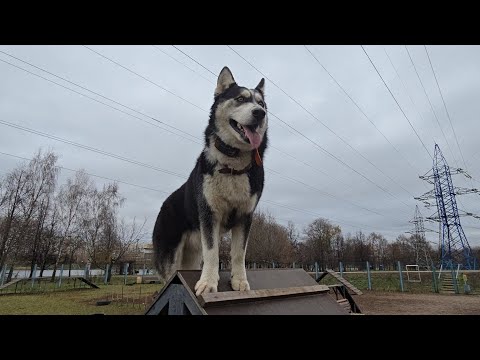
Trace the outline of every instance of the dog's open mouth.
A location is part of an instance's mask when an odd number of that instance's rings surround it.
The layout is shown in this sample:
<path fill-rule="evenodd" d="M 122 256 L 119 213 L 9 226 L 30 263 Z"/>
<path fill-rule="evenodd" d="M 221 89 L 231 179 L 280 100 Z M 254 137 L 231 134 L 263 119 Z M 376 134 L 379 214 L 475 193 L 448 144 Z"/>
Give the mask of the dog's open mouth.
<path fill-rule="evenodd" d="M 236 132 L 240 134 L 243 140 L 247 143 L 251 144 L 253 149 L 258 148 L 262 140 L 262 136 L 256 131 L 258 127 L 250 125 L 242 125 L 236 121 L 230 118 L 230 125 Z"/>

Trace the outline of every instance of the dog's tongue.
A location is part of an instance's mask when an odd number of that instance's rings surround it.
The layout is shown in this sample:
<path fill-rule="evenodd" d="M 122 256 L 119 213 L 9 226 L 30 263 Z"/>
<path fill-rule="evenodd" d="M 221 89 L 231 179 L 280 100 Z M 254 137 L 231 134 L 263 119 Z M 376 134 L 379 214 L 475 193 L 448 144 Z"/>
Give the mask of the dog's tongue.
<path fill-rule="evenodd" d="M 262 139 L 262 137 L 257 132 L 253 132 L 246 127 L 244 127 L 245 134 L 248 138 L 252 147 L 252 149 L 255 149 L 259 147 L 261 143 Z"/>

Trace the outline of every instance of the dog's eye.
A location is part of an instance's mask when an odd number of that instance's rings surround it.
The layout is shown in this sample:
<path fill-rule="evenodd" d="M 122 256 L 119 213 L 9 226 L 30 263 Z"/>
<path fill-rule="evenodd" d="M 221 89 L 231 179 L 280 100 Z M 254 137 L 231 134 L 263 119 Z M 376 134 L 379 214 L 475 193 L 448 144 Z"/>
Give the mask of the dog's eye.
<path fill-rule="evenodd" d="M 259 101 L 258 103 L 261 107 L 265 107 L 265 105 L 263 101 Z"/>
<path fill-rule="evenodd" d="M 238 102 L 243 102 L 244 101 L 244 97 L 241 96 L 236 99 Z"/>

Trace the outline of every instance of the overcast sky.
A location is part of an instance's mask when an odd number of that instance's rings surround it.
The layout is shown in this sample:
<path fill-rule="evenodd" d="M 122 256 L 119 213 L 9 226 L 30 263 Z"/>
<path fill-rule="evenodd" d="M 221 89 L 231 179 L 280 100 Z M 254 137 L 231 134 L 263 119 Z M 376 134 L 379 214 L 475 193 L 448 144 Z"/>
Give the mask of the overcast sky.
<path fill-rule="evenodd" d="M 266 184 L 259 208 L 267 210 L 283 225 L 292 220 L 300 230 L 317 217 L 326 218 L 341 226 L 344 233 L 378 231 L 391 241 L 412 228 L 411 220 L 417 203 L 424 216 L 431 216 L 437 209 L 425 207 L 413 199 L 434 187 L 417 178 L 431 169 L 432 161 L 421 140 L 433 156 L 434 142 L 438 143 L 451 167 L 465 167 L 423 46 L 407 46 L 435 112 L 435 116 L 404 46 L 365 46 L 365 49 L 405 113 L 405 117 L 360 46 L 307 46 L 319 62 L 302 46 L 176 46 L 143 46 L 88 46 L 93 50 L 113 60 L 116 64 L 83 46 L 0 46 L 0 152 L 31 158 L 38 148 L 51 149 L 60 155 L 59 165 L 149 188 L 120 184 L 120 191 L 127 200 L 121 214 L 128 218 L 147 218 L 147 230 L 150 235 L 159 210 L 165 198 L 182 184 L 192 169 L 203 146 L 203 132 L 208 120 L 208 111 L 212 104 L 217 75 L 224 65 L 230 68 L 238 85 L 254 88 L 265 74 L 269 122 L 270 146 L 265 154 Z M 426 46 L 472 181 L 460 175 L 453 176 L 454 186 L 479 187 L 480 171 L 480 149 L 478 145 L 480 102 L 480 46 Z M 140 166 L 7 126 L 5 122 L 24 127 L 139 162 L 147 166 Z M 471 246 L 480 246 L 480 220 L 462 216 L 461 221 Z M 459 209 L 479 214 L 479 195 L 465 195 L 457 198 Z M 0 177 L 16 166 L 23 160 L 0 154 Z M 361 112 L 325 70 L 329 72 L 359 107 Z M 439 234 L 427 233 L 427 238 L 437 244 Z M 60 178 L 61 183 L 74 173 L 64 170 Z M 438 224 L 426 223 L 426 227 L 438 230 Z M 93 178 L 100 187 L 106 180 Z M 83 87 L 79 87 L 58 78 L 54 74 Z"/>

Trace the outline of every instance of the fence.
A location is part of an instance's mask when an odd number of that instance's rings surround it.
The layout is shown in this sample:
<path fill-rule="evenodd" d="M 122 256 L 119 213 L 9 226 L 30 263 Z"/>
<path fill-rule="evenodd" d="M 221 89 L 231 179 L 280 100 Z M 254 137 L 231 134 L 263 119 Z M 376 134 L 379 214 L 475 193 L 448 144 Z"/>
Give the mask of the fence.
<path fill-rule="evenodd" d="M 34 265 L 32 270 L 20 267 L 11 269 L 5 265 L 0 271 L 0 295 L 13 294 L 26 294 L 65 291 L 71 290 L 91 288 L 90 283 L 97 286 L 104 285 L 134 285 L 137 281 L 137 276 L 155 275 L 153 271 L 143 273 L 143 269 L 136 270 L 132 267 L 131 271 L 135 275 L 128 275 L 129 266 L 126 263 L 124 266 L 114 269 L 111 273 L 112 276 L 107 280 L 107 272 L 109 268 L 104 269 L 90 269 L 89 266 L 84 266 L 82 270 L 77 266 L 69 271 L 66 265 L 61 265 L 56 272 L 55 281 L 52 281 L 52 270 L 47 269 L 43 272 L 43 276 L 39 276 L 42 272 Z M 7 282 L 10 276 L 11 280 Z"/>
<path fill-rule="evenodd" d="M 400 291 L 414 293 L 439 292 L 448 292 L 452 288 L 454 293 L 465 294 L 480 294 L 480 270 L 474 270 L 467 271 L 459 269 L 447 270 L 441 269 L 423 270 L 397 262 L 397 270 L 384 270 L 378 266 L 372 266 L 369 262 L 359 263 L 346 267 L 340 262 L 334 271 L 336 271 L 360 290 L 389 291 Z M 82 270 L 77 269 L 73 277 L 68 277 L 64 266 L 60 266 L 55 282 L 51 282 L 51 277 L 38 277 L 38 270 L 33 271 L 31 278 L 15 276 L 10 283 L 6 283 L 6 274 L 8 267 L 0 268 L 0 295 L 9 294 L 42 293 L 91 288 L 87 284 L 80 280 L 81 276 L 97 286 L 108 285 L 121 285 L 128 286 L 136 283 L 137 275 L 127 275 L 127 266 L 114 272 L 108 284 L 106 280 L 106 271 L 97 269 L 91 270 L 86 267 Z M 318 277 L 324 269 L 319 262 L 311 264 L 293 263 L 289 264 L 266 261 L 246 263 L 247 269 L 294 268 L 302 268 L 314 277 Z M 337 282 L 332 277 L 328 276 L 322 279 L 322 283 L 329 285 Z M 138 276 L 142 276 L 142 268 L 138 272 Z M 22 269 L 17 271 L 17 275 L 22 271 L 30 272 Z M 220 268 L 226 268 L 225 264 L 220 264 Z M 134 274 L 136 269 L 132 269 Z M 115 275 L 120 273 L 124 275 Z"/>
<path fill-rule="evenodd" d="M 360 290 L 391 291 L 396 291 L 414 293 L 426 293 L 430 292 L 441 293 L 447 293 L 449 288 L 449 283 L 452 287 L 454 292 L 460 294 L 480 294 L 480 270 L 462 270 L 458 268 L 446 270 L 435 267 L 430 270 L 424 269 L 397 261 L 396 267 L 377 265 L 373 265 L 366 261 L 361 263 L 355 263 L 344 266 L 342 262 L 332 269 L 338 273 L 350 282 Z M 318 277 L 321 272 L 326 269 L 319 262 L 306 264 L 298 263 L 283 263 L 268 261 L 261 261 L 259 262 L 251 262 L 246 264 L 247 269 L 296 268 L 302 268 L 314 277 Z M 321 280 L 323 284 L 332 285 L 336 283 L 336 280 L 328 276 Z"/>

